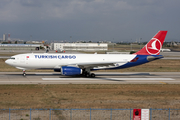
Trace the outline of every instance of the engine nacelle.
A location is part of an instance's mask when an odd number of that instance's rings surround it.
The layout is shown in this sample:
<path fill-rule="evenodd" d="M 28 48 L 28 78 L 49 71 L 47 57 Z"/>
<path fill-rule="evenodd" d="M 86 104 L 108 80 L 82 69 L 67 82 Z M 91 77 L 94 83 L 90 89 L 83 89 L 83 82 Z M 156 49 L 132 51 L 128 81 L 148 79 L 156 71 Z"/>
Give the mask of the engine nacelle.
<path fill-rule="evenodd" d="M 61 68 L 54 68 L 54 72 L 61 72 Z"/>
<path fill-rule="evenodd" d="M 64 75 L 69 76 L 74 75 L 78 75 L 82 74 L 82 69 L 76 67 L 66 66 L 62 66 L 61 69 L 61 74 Z"/>

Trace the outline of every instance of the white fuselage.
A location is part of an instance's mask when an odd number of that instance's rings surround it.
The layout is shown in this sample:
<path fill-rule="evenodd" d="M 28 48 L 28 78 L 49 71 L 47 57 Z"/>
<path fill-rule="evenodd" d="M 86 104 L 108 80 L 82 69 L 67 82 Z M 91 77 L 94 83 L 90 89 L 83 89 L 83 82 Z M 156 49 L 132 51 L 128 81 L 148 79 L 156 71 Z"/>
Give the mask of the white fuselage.
<path fill-rule="evenodd" d="M 82 54 L 59 54 L 41 53 L 30 53 L 28 54 L 21 54 L 13 56 L 10 59 L 6 60 L 6 63 L 19 69 L 27 70 L 28 69 L 50 69 L 59 68 L 62 66 L 76 66 L 80 65 L 84 66 L 88 65 L 93 66 L 93 69 L 99 69 L 112 68 L 117 67 L 123 65 L 131 60 L 136 57 L 136 55 L 124 54 Z M 107 63 L 112 63 L 112 65 L 108 65 L 109 64 Z M 103 63 L 107 65 L 102 65 Z M 93 64 L 96 64 L 94 67 Z"/>

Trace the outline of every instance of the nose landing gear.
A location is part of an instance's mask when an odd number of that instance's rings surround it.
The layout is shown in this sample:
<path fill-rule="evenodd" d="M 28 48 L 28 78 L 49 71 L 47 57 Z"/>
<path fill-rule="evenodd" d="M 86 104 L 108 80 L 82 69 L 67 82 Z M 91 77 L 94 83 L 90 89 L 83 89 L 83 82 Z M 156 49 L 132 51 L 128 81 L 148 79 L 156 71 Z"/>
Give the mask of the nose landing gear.
<path fill-rule="evenodd" d="M 24 71 L 23 69 L 23 74 L 22 74 L 25 78 L 26 76 L 25 69 Z"/>

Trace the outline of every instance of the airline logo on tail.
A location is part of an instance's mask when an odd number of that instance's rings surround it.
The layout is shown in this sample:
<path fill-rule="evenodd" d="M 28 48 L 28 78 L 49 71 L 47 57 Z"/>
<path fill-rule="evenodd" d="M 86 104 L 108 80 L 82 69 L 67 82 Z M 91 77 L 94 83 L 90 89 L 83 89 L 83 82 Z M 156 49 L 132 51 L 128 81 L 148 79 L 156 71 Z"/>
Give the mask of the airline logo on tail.
<path fill-rule="evenodd" d="M 161 42 L 157 39 L 156 38 L 152 38 L 150 42 L 146 45 L 146 51 L 150 54 L 152 54 L 156 55 L 160 53 L 160 50 L 162 46 Z"/>
<path fill-rule="evenodd" d="M 147 46 L 145 46 L 139 51 L 134 54 L 141 55 L 159 55 L 160 51 L 160 49 L 161 49 L 167 33 L 167 31 L 160 31 L 145 45 Z"/>

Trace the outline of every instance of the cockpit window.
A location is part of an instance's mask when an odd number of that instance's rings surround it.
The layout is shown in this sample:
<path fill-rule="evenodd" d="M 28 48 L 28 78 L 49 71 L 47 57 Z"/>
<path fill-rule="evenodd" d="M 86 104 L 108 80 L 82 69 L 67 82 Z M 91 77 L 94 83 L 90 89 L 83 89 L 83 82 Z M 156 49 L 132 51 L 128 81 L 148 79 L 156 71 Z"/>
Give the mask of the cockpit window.
<path fill-rule="evenodd" d="M 15 60 L 15 57 L 10 57 L 12 58 L 8 58 L 14 60 Z"/>

